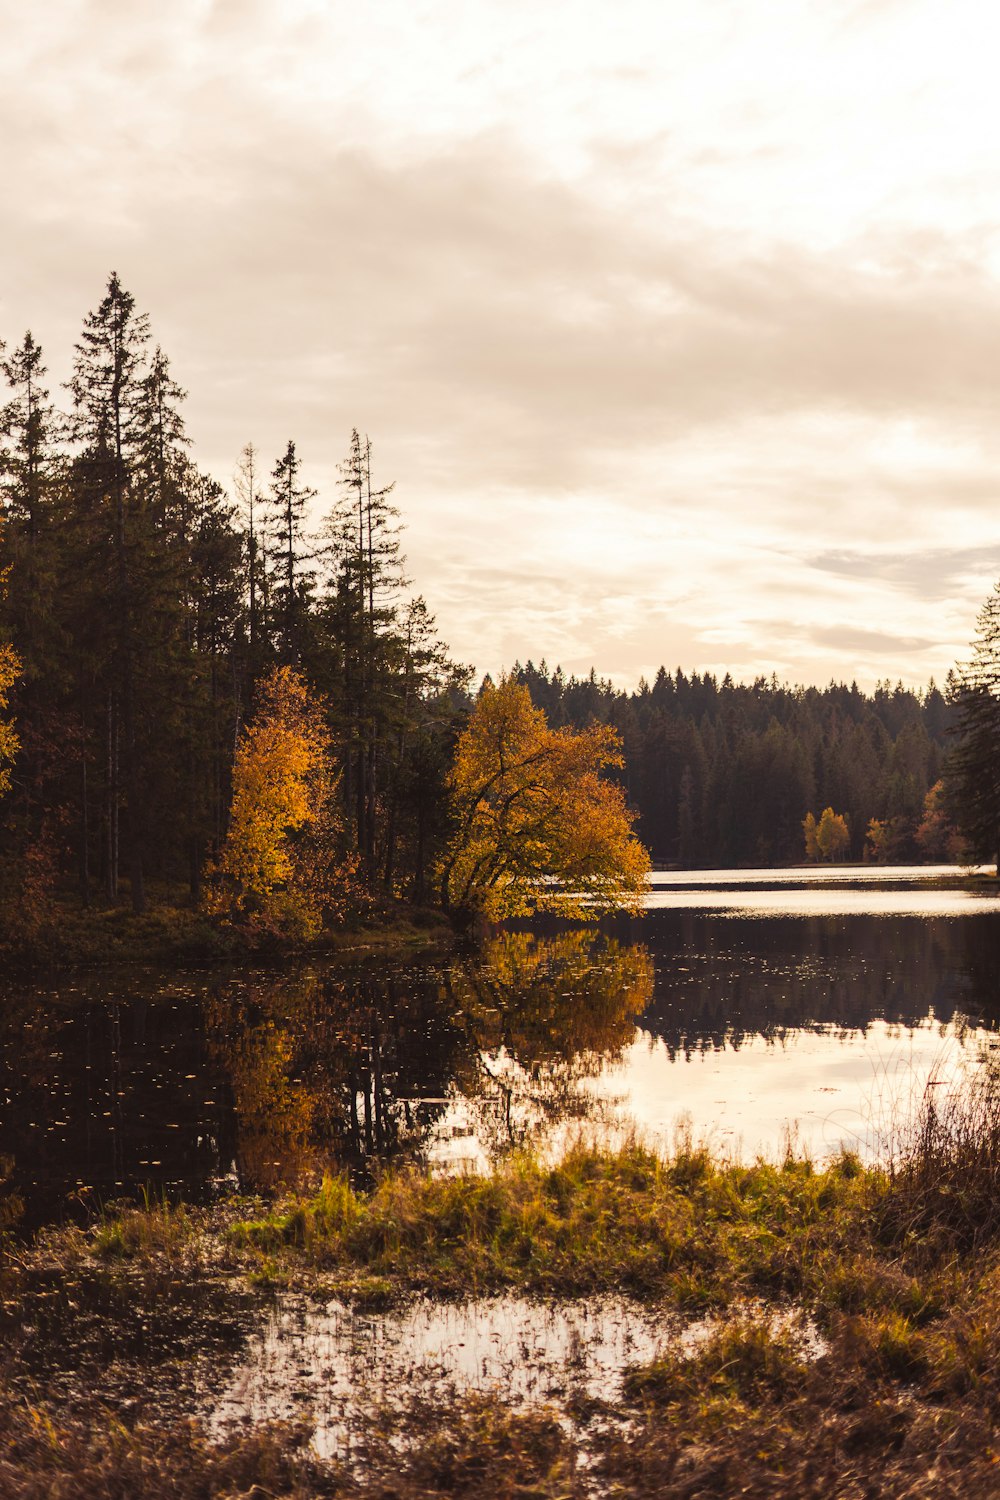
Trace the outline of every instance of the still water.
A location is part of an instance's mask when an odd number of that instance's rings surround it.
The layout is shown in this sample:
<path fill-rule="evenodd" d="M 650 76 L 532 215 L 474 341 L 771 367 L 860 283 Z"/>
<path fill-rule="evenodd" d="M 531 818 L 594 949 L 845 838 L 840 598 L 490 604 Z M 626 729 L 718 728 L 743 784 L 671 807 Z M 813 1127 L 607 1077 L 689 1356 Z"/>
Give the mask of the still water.
<path fill-rule="evenodd" d="M 224 1386 L 206 1404 L 209 1431 L 218 1436 L 247 1423 L 310 1418 L 312 1446 L 322 1458 L 347 1457 L 363 1433 L 366 1414 L 402 1413 L 417 1406 L 429 1415 L 439 1413 L 452 1394 L 501 1392 L 506 1403 L 522 1408 L 544 1401 L 581 1440 L 594 1431 L 595 1404 L 620 1398 L 627 1369 L 667 1355 L 690 1354 L 720 1326 L 716 1316 L 683 1319 L 674 1308 L 611 1294 L 566 1300 L 493 1296 L 457 1303 L 421 1299 L 385 1312 L 371 1313 L 340 1301 L 284 1292 L 249 1339 Z M 803 1358 L 817 1358 L 827 1346 L 814 1322 L 790 1309 L 768 1309 L 770 1327 L 794 1338 Z M 745 1304 L 739 1309 L 759 1320 L 765 1311 L 760 1304 Z"/>
<path fill-rule="evenodd" d="M 718 872 L 654 877 L 646 916 L 589 928 L 500 932 L 466 951 L 415 960 L 204 973 L 125 970 L 4 993 L 0 1024 L 0 1152 L 35 1224 L 123 1194 L 164 1187 L 196 1200 L 224 1191 L 306 1184 L 331 1164 L 363 1177 L 378 1161 L 396 1159 L 485 1164 L 524 1142 L 553 1148 L 577 1130 L 614 1137 L 631 1128 L 668 1142 L 684 1127 L 744 1156 L 781 1151 L 790 1132 L 819 1156 L 846 1143 L 870 1155 L 931 1089 L 948 1089 L 965 1065 L 994 1043 L 1000 1018 L 1000 901 L 955 883 L 937 889 L 923 869 L 870 872 Z"/>
<path fill-rule="evenodd" d="M 628 1366 L 649 1361 L 668 1348 L 691 1347 L 711 1326 L 706 1323 L 688 1331 L 657 1308 L 614 1296 L 544 1304 L 511 1296 L 488 1298 L 462 1304 L 421 1300 L 401 1309 L 372 1315 L 337 1300 L 326 1303 L 288 1293 L 280 1297 L 218 1397 L 209 1406 L 209 1429 L 219 1436 L 244 1423 L 311 1417 L 313 1446 L 322 1458 L 343 1455 L 366 1410 L 392 1408 L 417 1399 L 438 1410 L 452 1392 L 486 1392 L 497 1388 L 515 1406 L 607 1397 L 617 1394 Z"/>

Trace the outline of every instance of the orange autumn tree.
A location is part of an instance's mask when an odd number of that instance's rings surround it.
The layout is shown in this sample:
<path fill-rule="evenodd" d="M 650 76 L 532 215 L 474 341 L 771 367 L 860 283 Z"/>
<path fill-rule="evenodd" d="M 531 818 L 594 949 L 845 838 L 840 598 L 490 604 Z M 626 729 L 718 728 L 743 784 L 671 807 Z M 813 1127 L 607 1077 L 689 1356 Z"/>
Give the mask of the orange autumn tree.
<path fill-rule="evenodd" d="M 227 837 L 216 861 L 209 868 L 208 910 L 254 926 L 289 930 L 305 937 L 314 935 L 327 917 L 338 915 L 353 886 L 353 866 L 341 855 L 342 829 L 336 798 L 339 776 L 334 767 L 322 702 L 310 696 L 304 679 L 289 667 L 279 667 L 261 684 L 255 721 L 241 734 L 234 759 L 232 800 Z"/>
<path fill-rule="evenodd" d="M 633 833 L 632 818 L 620 788 L 601 778 L 602 769 L 623 764 L 619 736 L 608 726 L 595 725 L 583 731 L 549 729 L 543 712 L 533 706 L 527 688 L 504 676 L 497 685 L 487 682 L 458 744 L 449 779 L 450 804 L 455 830 L 438 873 L 442 901 L 447 909 L 475 909 L 494 920 L 545 911 L 585 919 L 613 910 L 641 911 L 649 868 L 649 855 Z"/>
<path fill-rule="evenodd" d="M 928 791 L 924 799 L 922 819 L 915 831 L 914 837 L 924 860 L 957 863 L 967 862 L 969 858 L 968 846 L 951 819 L 946 801 L 945 784 L 939 779 Z"/>

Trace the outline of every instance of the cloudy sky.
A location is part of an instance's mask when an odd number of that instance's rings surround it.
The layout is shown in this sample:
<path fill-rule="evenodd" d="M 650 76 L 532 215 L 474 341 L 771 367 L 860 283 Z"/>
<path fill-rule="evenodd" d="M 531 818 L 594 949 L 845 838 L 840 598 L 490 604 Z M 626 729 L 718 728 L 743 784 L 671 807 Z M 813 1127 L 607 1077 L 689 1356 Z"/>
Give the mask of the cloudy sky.
<path fill-rule="evenodd" d="M 61 380 L 84 313 L 98 302 L 112 266 L 137 298 L 190 394 L 186 413 L 198 460 L 228 485 L 240 447 L 252 439 L 269 466 L 293 436 L 314 484 L 329 497 L 353 424 L 371 434 L 377 480 L 396 479 L 411 573 L 457 657 L 490 671 L 528 656 L 632 684 L 659 664 L 808 681 L 940 678 L 968 643 L 977 609 L 1000 570 L 1000 18 L 979 0 L 588 0 L 70 0 L 0 0 L 0 336 L 15 340 L 30 326 Z"/>

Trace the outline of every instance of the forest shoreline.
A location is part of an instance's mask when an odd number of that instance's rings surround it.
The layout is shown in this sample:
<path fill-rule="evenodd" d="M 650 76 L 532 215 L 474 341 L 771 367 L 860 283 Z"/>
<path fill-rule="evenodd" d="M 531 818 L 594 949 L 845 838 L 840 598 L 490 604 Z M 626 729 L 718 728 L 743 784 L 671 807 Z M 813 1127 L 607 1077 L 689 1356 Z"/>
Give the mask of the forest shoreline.
<path fill-rule="evenodd" d="M 368 914 L 350 916 L 307 939 L 271 931 L 264 934 L 214 918 L 193 902 L 185 890 L 153 891 L 143 914 L 134 914 L 127 902 L 81 905 L 77 895 L 65 892 L 51 898 L 44 916 L 27 926 L 21 924 L 17 911 L 0 909 L 0 964 L 9 975 L 47 973 L 112 966 L 171 965 L 200 968 L 320 956 L 348 959 L 451 947 L 468 924 L 459 913 L 448 913 L 441 907 L 387 900 Z M 997 873 L 957 867 L 953 876 L 930 872 L 915 882 L 925 889 L 965 889 L 980 892 L 1000 891 L 1000 878 Z M 686 869 L 659 865 L 652 873 L 682 873 L 694 888 L 719 871 L 715 866 Z M 817 872 L 816 864 L 774 866 L 776 876 L 790 871 Z M 848 865 L 823 866 L 843 886 Z M 856 870 L 870 880 L 880 867 L 858 863 Z M 734 887 L 740 885 L 741 867 L 731 867 Z M 892 870 L 886 870 L 885 883 L 893 883 Z M 810 883 L 822 888 L 822 877 Z"/>
<path fill-rule="evenodd" d="M 276 932 L 261 934 L 213 919 L 187 897 L 175 893 L 153 894 L 144 913 L 136 915 L 127 904 L 95 904 L 83 908 L 76 897 L 55 898 L 45 916 L 26 930 L 19 929 L 15 913 L 0 913 L 0 963 L 8 974 L 49 974 L 122 964 L 128 966 L 156 965 L 203 968 L 318 956 L 350 960 L 371 955 L 404 953 L 452 946 L 456 931 L 443 910 L 400 902 L 386 903 L 374 913 L 347 918 L 310 938 L 292 937 Z"/>

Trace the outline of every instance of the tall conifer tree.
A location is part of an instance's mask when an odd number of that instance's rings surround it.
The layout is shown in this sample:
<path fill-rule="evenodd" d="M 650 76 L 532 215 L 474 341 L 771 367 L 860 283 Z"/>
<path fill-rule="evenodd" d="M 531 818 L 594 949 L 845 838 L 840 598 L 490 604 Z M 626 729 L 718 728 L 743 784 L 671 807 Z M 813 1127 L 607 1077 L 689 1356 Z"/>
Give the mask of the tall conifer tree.
<path fill-rule="evenodd" d="M 145 908 L 141 778 L 137 737 L 136 690 L 140 601 L 135 586 L 133 556 L 138 516 L 134 487 L 134 448 L 145 352 L 149 337 L 148 318 L 136 311 L 134 299 L 112 272 L 104 298 L 86 318 L 76 351 L 70 388 L 74 402 L 73 435 L 84 446 L 83 456 L 110 518 L 113 565 L 113 592 L 107 603 L 106 626 L 111 658 L 106 711 L 106 888 L 112 900 L 118 895 L 118 813 L 123 789 L 132 908 L 139 913 Z"/>
<path fill-rule="evenodd" d="M 949 761 L 948 784 L 958 820 L 974 854 L 986 859 L 1000 860 L 1000 582 L 980 610 L 970 661 L 958 665 L 948 680 L 948 696 L 957 709 L 956 747 Z"/>
<path fill-rule="evenodd" d="M 316 496 L 316 491 L 301 482 L 301 463 L 292 440 L 273 469 L 269 501 L 274 539 L 273 565 L 276 582 L 273 607 L 283 659 L 287 662 L 301 661 L 305 639 L 310 597 L 314 576 L 307 566 L 311 559 L 306 540 L 305 523 L 309 504 Z"/>

